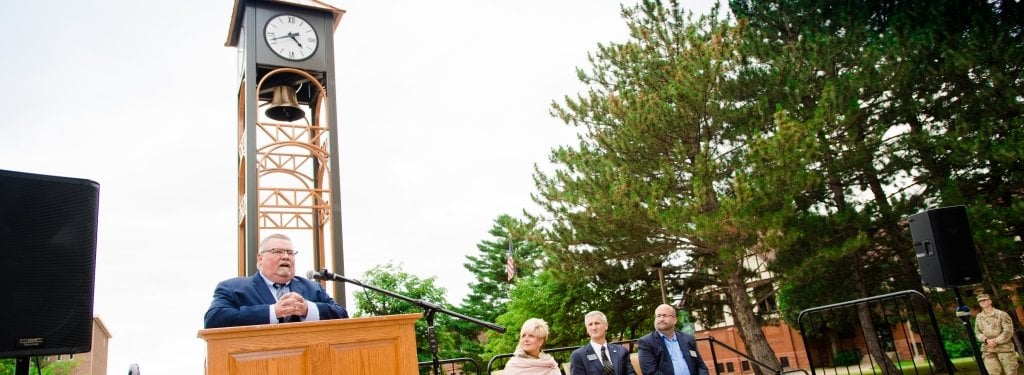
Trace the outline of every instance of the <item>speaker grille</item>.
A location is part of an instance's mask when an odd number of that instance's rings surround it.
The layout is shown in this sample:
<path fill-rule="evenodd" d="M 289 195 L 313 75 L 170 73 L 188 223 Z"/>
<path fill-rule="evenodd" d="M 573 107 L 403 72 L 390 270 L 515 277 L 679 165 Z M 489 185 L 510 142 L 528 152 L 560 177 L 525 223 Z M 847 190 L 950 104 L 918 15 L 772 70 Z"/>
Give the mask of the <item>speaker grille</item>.
<path fill-rule="evenodd" d="M 19 357 L 87 352 L 91 350 L 98 214 L 98 183 L 87 180 L 0 170 L 0 268 L 0 288 L 6 289 L 10 305 L 0 310 L 0 320 L 6 325 L 0 334 L 0 357 Z"/>

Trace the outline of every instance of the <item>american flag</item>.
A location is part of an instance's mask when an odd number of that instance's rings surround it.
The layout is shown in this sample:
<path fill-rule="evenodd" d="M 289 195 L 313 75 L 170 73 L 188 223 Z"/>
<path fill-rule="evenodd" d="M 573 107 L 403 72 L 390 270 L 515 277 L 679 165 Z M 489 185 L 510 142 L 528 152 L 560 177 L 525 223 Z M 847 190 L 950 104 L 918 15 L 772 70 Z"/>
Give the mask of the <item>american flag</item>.
<path fill-rule="evenodd" d="M 515 278 L 516 272 L 515 261 L 514 263 L 513 252 L 512 242 L 513 241 L 509 240 L 509 247 L 507 253 L 507 260 L 506 264 L 507 280 L 511 281 Z"/>

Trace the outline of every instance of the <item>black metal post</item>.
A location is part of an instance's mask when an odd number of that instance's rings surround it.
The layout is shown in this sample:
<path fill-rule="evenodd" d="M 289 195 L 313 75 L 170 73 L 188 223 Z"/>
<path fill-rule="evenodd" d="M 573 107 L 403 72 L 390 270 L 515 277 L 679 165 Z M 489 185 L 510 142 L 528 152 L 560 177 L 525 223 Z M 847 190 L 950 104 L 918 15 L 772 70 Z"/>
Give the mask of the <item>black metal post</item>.
<path fill-rule="evenodd" d="M 28 375 L 30 367 L 30 357 L 17 357 L 15 365 L 15 375 Z"/>
<path fill-rule="evenodd" d="M 952 288 L 957 304 L 957 312 L 956 314 L 961 320 L 967 335 L 968 341 L 969 342 L 981 375 L 988 375 L 987 369 L 985 367 L 982 358 L 980 349 L 970 322 L 970 308 L 963 304 L 958 288 L 954 287 Z"/>

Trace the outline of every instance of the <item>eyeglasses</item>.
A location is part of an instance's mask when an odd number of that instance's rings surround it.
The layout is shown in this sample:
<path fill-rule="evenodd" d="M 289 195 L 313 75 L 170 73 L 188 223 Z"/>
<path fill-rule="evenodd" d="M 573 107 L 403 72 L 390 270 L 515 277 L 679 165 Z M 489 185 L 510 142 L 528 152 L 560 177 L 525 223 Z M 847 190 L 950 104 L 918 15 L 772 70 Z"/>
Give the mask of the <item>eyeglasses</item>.
<path fill-rule="evenodd" d="M 676 316 L 671 314 L 656 314 L 655 317 L 658 318 L 676 318 Z"/>
<path fill-rule="evenodd" d="M 289 249 L 275 248 L 274 248 L 266 250 L 262 251 L 262 253 L 272 253 L 272 254 L 280 256 L 286 254 L 294 256 L 299 252 L 296 250 Z"/>

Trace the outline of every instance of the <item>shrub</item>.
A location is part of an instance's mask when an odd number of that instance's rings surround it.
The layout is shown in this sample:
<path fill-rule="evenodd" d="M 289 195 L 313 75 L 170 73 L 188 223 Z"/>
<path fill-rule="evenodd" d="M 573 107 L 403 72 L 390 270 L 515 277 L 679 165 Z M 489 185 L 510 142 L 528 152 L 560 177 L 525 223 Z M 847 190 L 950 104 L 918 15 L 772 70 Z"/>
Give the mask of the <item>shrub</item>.
<path fill-rule="evenodd" d="M 963 326 L 956 326 L 948 325 L 940 327 L 940 332 L 944 346 L 950 358 L 971 357 L 973 354 L 970 342 L 965 339 L 965 332 Z"/>
<path fill-rule="evenodd" d="M 834 366 L 838 367 L 843 366 L 849 366 L 859 364 L 861 357 L 859 350 L 853 349 L 848 350 L 840 350 L 835 353 L 833 360 Z"/>

